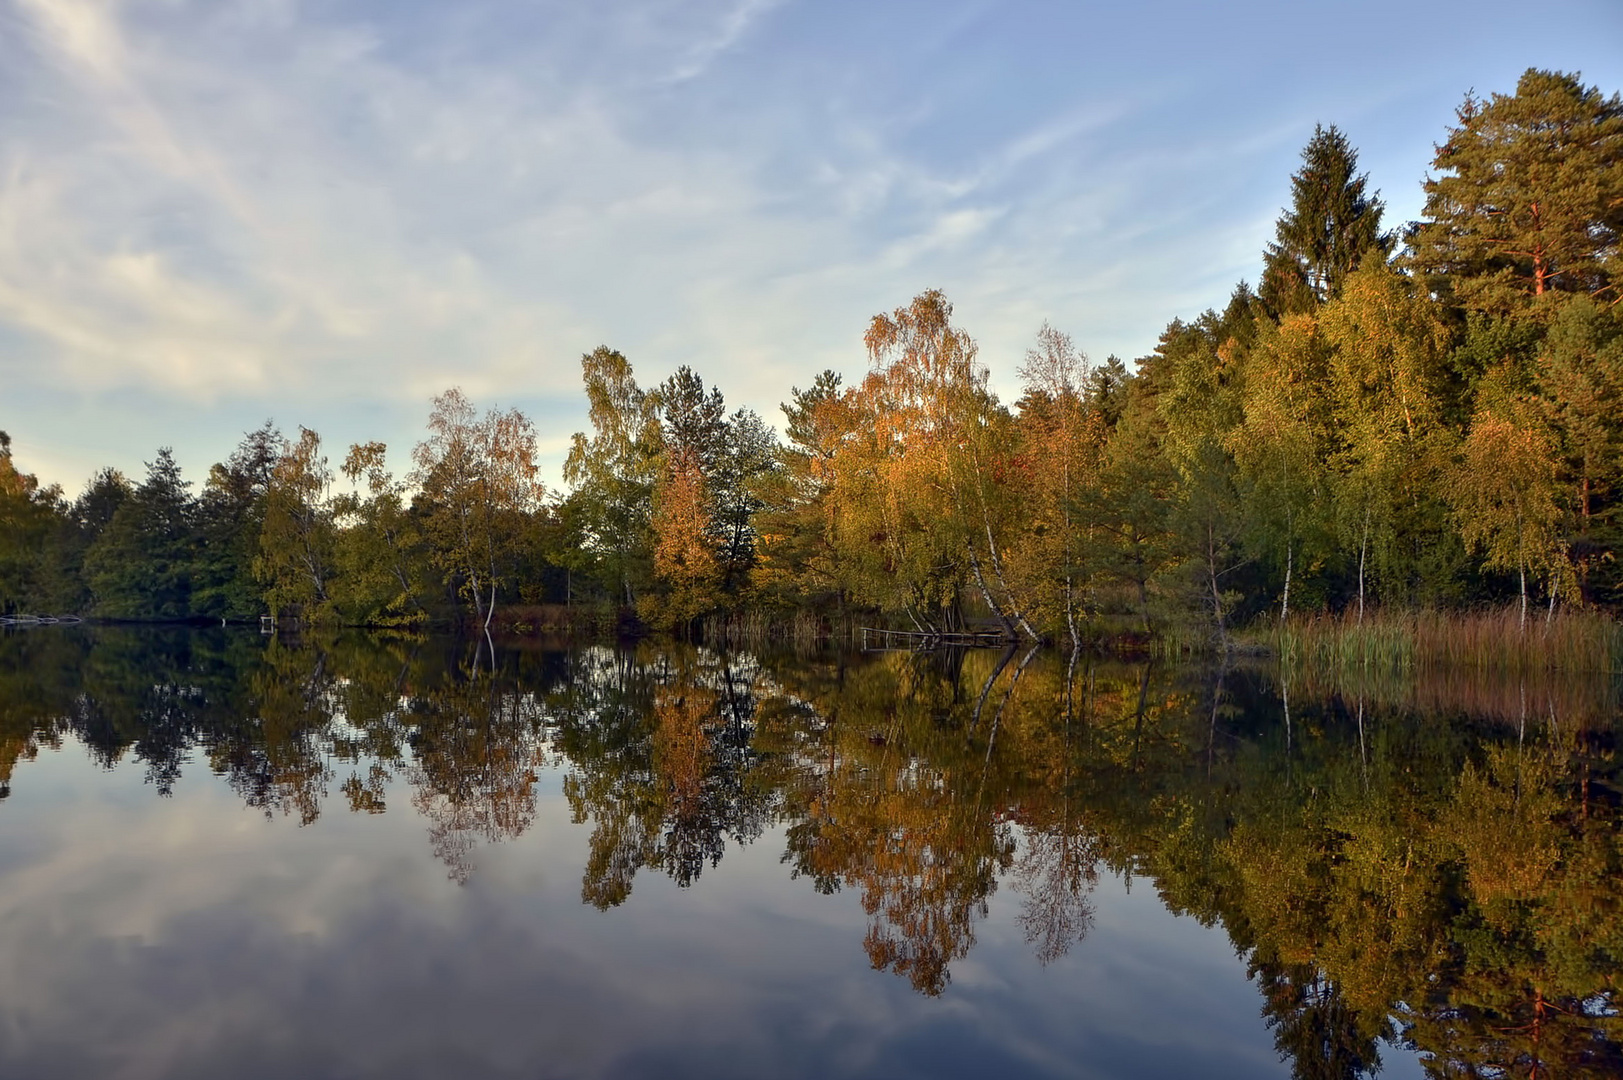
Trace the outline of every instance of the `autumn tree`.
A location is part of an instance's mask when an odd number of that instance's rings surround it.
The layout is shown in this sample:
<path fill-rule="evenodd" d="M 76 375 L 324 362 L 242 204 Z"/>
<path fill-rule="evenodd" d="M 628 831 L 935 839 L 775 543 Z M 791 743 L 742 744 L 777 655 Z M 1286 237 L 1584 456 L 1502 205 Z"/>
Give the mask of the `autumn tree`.
<path fill-rule="evenodd" d="M 41 570 L 45 548 L 54 531 L 57 519 L 65 516 L 59 490 L 40 485 L 36 477 L 18 470 L 12 459 L 10 435 L 0 430 L 0 613 L 27 612 L 42 596 Z"/>
<path fill-rule="evenodd" d="M 1373 259 L 1348 278 L 1342 297 L 1322 310 L 1318 322 L 1330 352 L 1329 375 L 1332 421 L 1340 442 L 1332 458 L 1338 531 L 1356 566 L 1356 606 L 1360 619 L 1365 609 L 1369 571 L 1377 565 L 1397 579 L 1414 568 L 1412 548 L 1424 543 L 1424 507 L 1437 499 L 1435 479 L 1447 447 L 1447 431 L 1441 426 L 1439 388 L 1449 335 L 1437 307 L 1400 273 Z"/>
<path fill-rule="evenodd" d="M 655 491 L 653 513 L 653 569 L 663 589 L 646 593 L 639 599 L 639 614 L 650 623 L 685 628 L 697 617 L 719 606 L 721 572 L 711 540 L 711 517 L 705 481 L 697 452 L 690 447 L 678 447 L 667 457 L 666 474 Z"/>
<path fill-rule="evenodd" d="M 1462 460 L 1448 489 L 1465 543 L 1483 555 L 1486 567 L 1515 573 L 1518 581 L 1519 619 L 1526 626 L 1530 574 L 1545 580 L 1552 609 L 1557 595 L 1573 591 L 1575 583 L 1557 527 L 1561 516 L 1554 441 L 1530 402 L 1504 393 L 1489 395 L 1462 446 Z"/>
<path fill-rule="evenodd" d="M 1036 636 L 1005 570 L 1002 553 L 1019 510 L 1000 481 L 1013 440 L 1012 419 L 990 391 L 972 337 L 951 323 L 952 306 L 939 290 L 929 290 L 906 307 L 873 317 L 865 338 L 873 368 L 861 385 L 849 392 L 852 407 L 860 413 L 859 436 L 845 446 L 836 465 L 837 497 L 851 512 L 841 520 L 842 547 L 867 565 L 862 579 L 869 599 L 888 609 L 906 611 L 920 631 L 935 633 L 961 623 L 963 590 L 973 588 L 1008 636 Z"/>
<path fill-rule="evenodd" d="M 660 421 L 659 452 L 666 481 L 676 471 L 696 469 L 704 499 L 705 534 L 721 576 L 720 585 L 733 594 L 745 584 L 756 554 L 756 534 L 751 518 L 765 506 L 761 491 L 765 476 L 777 467 L 775 435 L 752 410 L 740 409 L 729 415 L 720 388 L 706 388 L 701 377 L 685 364 L 652 394 Z"/>
<path fill-rule="evenodd" d="M 1032 499 L 1026 510 L 1026 524 L 1010 556 L 1015 576 L 1030 582 L 1024 593 L 1036 597 L 1040 612 L 1059 617 L 1074 647 L 1081 645 L 1085 602 L 1081 567 L 1083 531 L 1077 520 L 1077 507 L 1097 469 L 1099 452 L 1107 427 L 1087 398 L 1092 373 L 1086 356 L 1067 335 L 1046 324 L 1038 332 L 1036 345 L 1028 351 L 1021 372 L 1025 391 L 1019 403 L 1019 429 L 1023 446 L 1017 463 Z"/>

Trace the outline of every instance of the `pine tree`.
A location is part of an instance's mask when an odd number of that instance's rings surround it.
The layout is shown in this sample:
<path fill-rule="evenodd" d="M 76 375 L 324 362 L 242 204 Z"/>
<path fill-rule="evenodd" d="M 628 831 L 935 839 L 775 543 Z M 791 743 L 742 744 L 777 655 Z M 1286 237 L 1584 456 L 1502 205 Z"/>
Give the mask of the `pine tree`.
<path fill-rule="evenodd" d="M 1273 317 L 1307 312 L 1338 295 L 1343 281 L 1369 251 L 1386 255 L 1394 245 L 1392 236 L 1379 232 L 1383 205 L 1377 193 L 1367 192 L 1368 176 L 1357 174 L 1357 155 L 1345 135 L 1336 128 L 1319 126 L 1302 152 L 1303 167 L 1292 176 L 1292 206 L 1277 220 L 1275 241 L 1267 245 L 1259 296 Z"/>
<path fill-rule="evenodd" d="M 1552 292 L 1585 293 L 1610 302 L 1623 297 L 1618 255 L 1623 233 L 1623 100 L 1582 84 L 1578 75 L 1530 69 L 1520 78 L 1515 95 L 1494 94 L 1487 102 L 1469 95 L 1457 112 L 1459 123 L 1437 149 L 1434 166 L 1446 175 L 1426 180 L 1425 218 L 1410 231 L 1408 263 L 1425 275 L 1433 292 L 1467 309 L 1503 314 L 1526 307 L 1530 299 Z"/>
<path fill-rule="evenodd" d="M 96 599 L 96 614 L 117 618 L 150 619 L 182 619 L 194 614 L 192 603 L 193 580 L 201 539 L 195 528 L 196 505 L 167 446 L 148 465 L 147 479 L 120 505 L 85 557 L 85 573 Z"/>

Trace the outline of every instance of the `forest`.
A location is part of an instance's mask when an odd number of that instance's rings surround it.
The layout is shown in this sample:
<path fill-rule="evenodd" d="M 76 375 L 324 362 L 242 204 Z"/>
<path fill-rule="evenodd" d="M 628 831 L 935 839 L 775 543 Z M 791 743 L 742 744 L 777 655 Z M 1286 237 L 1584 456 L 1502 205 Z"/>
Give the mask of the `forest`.
<path fill-rule="evenodd" d="M 869 366 L 858 382 L 824 370 L 786 394 L 781 432 L 685 366 L 655 385 L 641 386 L 627 357 L 604 345 L 581 358 L 590 430 L 574 435 L 560 492 L 541 484 L 535 424 L 518 410 L 481 409 L 454 387 L 436 398 L 407 475 L 390 473 L 383 443 L 354 444 L 338 459 L 314 431 L 259 427 L 194 485 L 161 448 L 140 479 L 103 468 L 75 498 L 20 471 L 0 433 L 0 614 L 67 613 L 112 620 L 257 620 L 262 616 L 341 625 L 518 628 L 558 618 L 686 634 L 731 620 L 796 621 L 834 631 L 859 619 L 933 637 L 975 629 L 1014 639 L 1081 643 L 1182 634 L 1226 645 L 1234 628 L 1316 612 L 1362 622 L 1367 610 L 1506 610 L 1517 628 L 1569 609 L 1615 615 L 1623 600 L 1623 102 L 1574 74 L 1528 69 L 1512 92 L 1466 97 L 1436 147 L 1421 220 L 1392 228 L 1345 132 L 1320 126 L 1306 145 L 1258 278 L 1195 319 L 1171 321 L 1147 357 L 1093 363 L 1066 332 L 1044 324 L 1019 366 L 1020 398 L 1000 401 L 973 338 L 934 288 L 871 320 L 863 337 Z"/>

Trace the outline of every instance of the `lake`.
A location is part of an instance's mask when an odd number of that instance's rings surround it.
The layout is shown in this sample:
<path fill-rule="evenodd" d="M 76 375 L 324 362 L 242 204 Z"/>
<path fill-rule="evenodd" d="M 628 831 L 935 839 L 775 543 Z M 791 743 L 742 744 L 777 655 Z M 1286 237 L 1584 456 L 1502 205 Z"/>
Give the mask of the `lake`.
<path fill-rule="evenodd" d="M 1623 944 L 1623 778 L 1615 681 L 1458 672 L 1334 672 L 1141 664 L 1047 652 L 748 653 L 665 645 L 557 647 L 345 634 L 287 639 L 229 630 L 45 626 L 0 637 L 0 1077 L 1221 1077 L 1612 1076 L 1623 1072 L 1623 1032 L 1614 997 Z"/>

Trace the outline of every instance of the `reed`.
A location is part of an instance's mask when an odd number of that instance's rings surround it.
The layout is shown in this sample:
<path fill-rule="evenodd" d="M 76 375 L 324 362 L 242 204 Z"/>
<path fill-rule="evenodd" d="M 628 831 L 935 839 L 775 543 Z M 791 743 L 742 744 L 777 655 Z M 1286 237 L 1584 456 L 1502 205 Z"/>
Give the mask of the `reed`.
<path fill-rule="evenodd" d="M 751 609 L 731 613 L 706 616 L 700 626 L 700 640 L 712 644 L 732 647 L 757 648 L 769 645 L 788 645 L 798 650 L 819 648 L 833 639 L 836 628 L 822 615 L 809 611 L 786 612 L 767 609 Z"/>
<path fill-rule="evenodd" d="M 492 619 L 491 629 L 503 637 L 580 637 L 593 638 L 615 635 L 621 614 L 607 605 L 513 604 L 499 607 Z M 478 631 L 478 627 L 469 625 L 468 629 Z"/>
<path fill-rule="evenodd" d="M 1353 615 L 1310 614 L 1294 616 L 1282 627 L 1275 623 L 1262 633 L 1265 643 L 1286 663 L 1311 667 L 1411 670 L 1447 667 L 1490 669 L 1506 672 L 1576 672 L 1613 673 L 1623 670 L 1623 625 L 1605 615 L 1584 611 L 1569 611 L 1528 619 L 1524 624 L 1515 608 L 1466 612 L 1384 609 L 1367 612 L 1362 620 Z"/>

